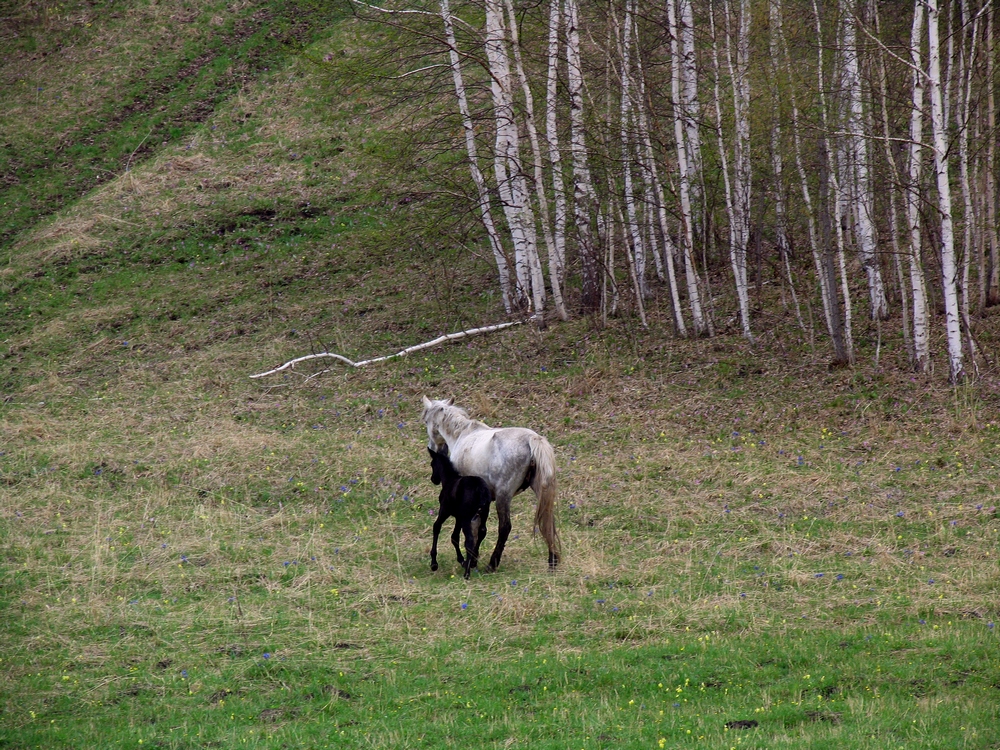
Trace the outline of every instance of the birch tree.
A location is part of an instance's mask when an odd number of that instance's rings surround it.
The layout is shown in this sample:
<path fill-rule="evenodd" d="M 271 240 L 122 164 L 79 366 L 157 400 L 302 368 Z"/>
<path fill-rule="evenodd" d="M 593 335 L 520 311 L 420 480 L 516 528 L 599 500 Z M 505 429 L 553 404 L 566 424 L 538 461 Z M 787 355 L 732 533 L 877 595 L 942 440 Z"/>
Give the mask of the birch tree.
<path fill-rule="evenodd" d="M 844 242 L 844 227 L 841 218 L 843 214 L 841 186 L 838 182 L 835 156 L 824 134 L 820 140 L 823 162 L 821 169 L 821 200 L 828 201 L 826 189 L 833 202 L 832 212 L 834 229 L 829 229 L 831 210 L 821 211 L 824 245 L 823 269 L 831 292 L 834 296 L 838 271 L 843 301 L 843 318 L 837 311 L 837 317 L 833 319 L 834 328 L 835 363 L 849 365 L 854 363 L 852 312 L 852 305 L 847 275 Z M 824 55 L 822 43 L 818 50 L 817 74 L 821 124 L 822 133 L 829 132 L 828 110 L 825 92 Z M 813 0 L 813 7 L 817 40 L 823 40 L 821 18 L 817 2 Z M 831 234 L 835 236 L 835 250 Z"/>
<path fill-rule="evenodd" d="M 620 120 L 621 145 L 626 228 L 632 250 L 631 264 L 640 308 L 647 292 L 645 277 L 645 248 L 638 219 L 632 173 L 632 140 L 631 133 L 632 113 L 630 85 L 632 80 L 631 64 L 634 8 L 635 0 L 626 0 L 625 16 L 622 26 Z"/>
<path fill-rule="evenodd" d="M 924 106 L 924 78 L 921 48 L 923 36 L 924 10 L 924 0 L 915 0 L 910 43 L 911 83 L 912 98 L 909 135 L 906 204 L 906 215 L 909 232 L 908 256 L 910 271 L 910 289 L 912 296 L 913 322 L 913 366 L 917 371 L 925 373 L 930 370 L 929 324 L 926 285 L 921 259 L 920 195 Z"/>
<path fill-rule="evenodd" d="M 567 77 L 570 113 L 570 145 L 573 167 L 574 199 L 574 217 L 576 226 L 578 249 L 581 262 L 581 306 L 585 312 L 594 312 L 599 309 L 601 301 L 600 282 L 600 265 L 598 261 L 591 223 L 597 200 L 588 163 L 585 133 L 582 59 L 580 52 L 579 13 L 577 0 L 565 0 Z"/>
<path fill-rule="evenodd" d="M 662 255 L 665 274 L 670 292 L 675 329 L 679 336 L 684 337 L 688 335 L 682 310 L 675 265 L 675 248 L 671 238 L 664 191 L 653 148 L 646 111 L 647 96 L 641 59 L 637 59 L 637 77 L 638 99 L 636 106 L 640 137 L 643 142 L 643 156 L 644 172 L 651 200 L 650 208 L 655 208 L 657 226 L 662 240 Z M 693 253 L 685 263 L 689 304 L 691 308 L 695 335 L 712 335 L 711 323 L 703 314 Z M 685 252 L 691 253 L 690 243 Z"/>
<path fill-rule="evenodd" d="M 962 26 L 968 32 L 961 35 L 958 71 L 958 93 L 959 99 L 955 108 L 958 137 L 959 179 L 963 201 L 963 244 L 961 260 L 960 313 L 968 344 L 968 350 L 974 366 L 976 349 L 972 333 L 969 306 L 969 275 L 975 242 L 974 231 L 976 224 L 976 212 L 973 199 L 970 172 L 969 133 L 970 129 L 974 62 L 977 50 L 979 13 L 970 21 L 967 0 L 961 0 L 960 7 Z"/>
<path fill-rule="evenodd" d="M 568 319 L 562 296 L 561 263 L 557 261 L 558 253 L 555 246 L 549 209 L 544 185 L 543 164 L 537 129 L 535 124 L 534 99 L 522 60 L 521 49 L 517 27 L 517 23 L 512 0 L 505 0 L 510 32 L 510 38 L 515 62 L 515 66 L 521 86 L 525 109 L 525 124 L 533 158 L 534 193 L 539 211 L 538 218 L 543 231 L 550 271 L 550 283 L 553 294 L 553 303 L 558 316 L 563 320 Z"/>
<path fill-rule="evenodd" d="M 505 252 L 497 229 L 492 216 L 489 194 L 485 179 L 480 169 L 474 128 L 470 112 L 466 90 L 460 64 L 460 59 L 448 0 L 441 0 L 441 16 L 443 21 L 451 71 L 463 129 L 471 175 L 477 192 L 479 213 L 498 269 L 502 299 L 505 310 L 509 315 L 513 309 L 513 299 L 511 291 L 509 269 Z"/>
<path fill-rule="evenodd" d="M 495 123 L 495 142 L 494 167 L 497 184 L 512 238 L 515 254 L 515 274 L 519 304 L 525 305 L 530 294 L 534 316 L 540 320 L 544 309 L 544 283 L 537 251 L 535 221 L 520 155 L 520 142 L 512 92 L 512 79 L 502 9 L 498 0 L 488 0 L 486 4 L 486 21 L 485 48 L 490 74 Z"/>
<path fill-rule="evenodd" d="M 944 108 L 940 53 L 939 12 L 937 0 L 927 0 L 928 52 L 929 59 L 928 86 L 930 91 L 934 165 L 938 196 L 938 210 L 940 221 L 940 250 L 947 345 L 949 365 L 949 382 L 960 383 L 964 378 L 963 352 L 960 326 L 954 234 L 945 112 Z"/>
<path fill-rule="evenodd" d="M 681 81 L 679 102 L 683 119 L 686 143 L 687 176 L 694 220 L 698 237 L 705 233 L 700 220 L 703 215 L 702 205 L 703 199 L 701 186 L 702 176 L 702 163 L 700 129 L 700 106 L 698 98 L 698 81 L 693 0 L 677 0 L 678 26 L 680 41 L 680 77 Z"/>
<path fill-rule="evenodd" d="M 858 253 L 867 277 L 871 314 L 872 318 L 885 319 L 889 316 L 881 270 L 876 253 L 876 241 L 873 218 L 874 208 L 868 164 L 867 138 L 865 132 L 862 93 L 854 0 L 841 0 L 842 27 L 841 42 L 843 50 L 842 69 L 842 85 L 848 100 L 845 137 L 847 142 L 845 170 L 841 173 L 840 178 L 854 202 Z"/>
<path fill-rule="evenodd" d="M 986 4 L 986 77 L 985 86 L 987 93 L 987 132 L 992 135 L 988 140 L 985 172 L 986 178 L 986 193 L 984 197 L 987 219 L 986 225 L 989 260 L 986 286 L 985 305 L 1000 305 L 1000 242 L 998 242 L 996 208 L 996 132 L 995 69 L 994 28 L 995 10 L 991 2 Z"/>
<path fill-rule="evenodd" d="M 750 324 L 749 297 L 747 282 L 747 252 L 750 234 L 750 210 L 751 182 L 749 109 L 750 97 L 749 62 L 750 0 L 736 0 L 738 4 L 735 21 L 737 28 L 735 59 L 731 48 L 732 44 L 729 4 L 726 0 L 724 7 L 726 26 L 726 49 L 732 88 L 734 121 L 733 156 L 733 171 L 731 204 L 730 257 L 735 280 L 743 336 L 753 342 Z"/>
<path fill-rule="evenodd" d="M 554 275 L 561 289 L 565 281 L 567 212 L 564 182 L 557 124 L 557 93 L 559 54 L 559 35 L 561 23 L 560 0 L 550 0 L 550 10 L 548 28 L 545 129 L 552 180 L 554 211 L 553 244 L 553 254 L 550 260 L 550 275 Z"/>

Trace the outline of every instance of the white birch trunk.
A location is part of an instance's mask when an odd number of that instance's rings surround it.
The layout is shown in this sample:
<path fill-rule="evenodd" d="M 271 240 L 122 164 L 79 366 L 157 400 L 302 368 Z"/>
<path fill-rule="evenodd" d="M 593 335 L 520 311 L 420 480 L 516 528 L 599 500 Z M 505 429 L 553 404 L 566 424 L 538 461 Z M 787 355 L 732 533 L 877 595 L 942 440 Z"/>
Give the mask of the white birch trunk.
<path fill-rule="evenodd" d="M 563 300 L 559 274 L 554 272 L 554 258 L 556 254 L 550 214 L 544 186 L 543 163 L 535 120 L 533 95 L 525 71 L 522 60 L 516 18 L 512 0 L 505 0 L 516 71 L 520 82 L 525 103 L 525 122 L 533 157 L 534 192 L 539 211 L 538 219 L 543 231 L 543 236 L 546 247 L 554 305 L 557 313 L 561 320 L 568 320 Z M 544 290 L 544 281 L 540 287 Z"/>
<path fill-rule="evenodd" d="M 671 237 L 664 193 L 655 158 L 646 112 L 646 99 L 644 75 L 641 64 L 641 59 L 637 59 L 637 75 L 638 101 L 636 105 L 640 135 L 643 141 L 644 171 L 648 190 L 653 197 L 648 210 L 655 208 L 656 218 L 663 244 L 662 256 L 665 273 L 670 291 L 676 331 L 679 336 L 684 337 L 688 335 L 681 307 L 677 278 L 674 260 L 675 250 Z M 711 334 L 710 324 L 707 325 L 702 311 L 696 273 L 692 257 L 685 264 L 688 283 L 689 302 L 692 312 L 695 335 Z"/>
<path fill-rule="evenodd" d="M 494 106 L 495 138 L 494 169 L 500 196 L 503 205 L 514 247 L 518 305 L 524 308 L 532 291 L 532 266 L 530 258 L 534 236 L 533 222 L 526 222 L 525 198 L 520 182 L 523 178 L 520 167 L 519 140 L 513 103 L 511 74 L 506 44 L 502 11 L 498 0 L 489 0 L 486 5 L 485 21 L 486 25 L 485 50 L 491 77 L 491 92 Z M 534 314 L 540 313 L 536 304 Z"/>
<path fill-rule="evenodd" d="M 441 0 L 441 15 L 443 20 L 449 52 L 449 59 L 465 137 L 466 147 L 472 178 L 477 190 L 479 211 L 498 270 L 503 303 L 506 312 L 511 314 L 513 307 L 509 270 L 505 252 L 492 216 L 486 182 L 479 166 L 475 134 L 468 103 L 448 0 Z"/>
<path fill-rule="evenodd" d="M 620 122 L 621 146 L 624 188 L 625 218 L 628 233 L 631 239 L 632 255 L 630 259 L 638 297 L 644 300 L 647 295 L 645 275 L 646 255 L 637 213 L 632 173 L 632 140 L 630 131 L 631 119 L 631 55 L 634 7 L 635 0 L 627 0 L 622 35 L 622 52 Z"/>
<path fill-rule="evenodd" d="M 732 53 L 729 4 L 727 0 L 724 4 L 726 23 L 727 56 L 731 79 L 733 83 L 734 128 L 732 196 L 732 220 L 730 256 L 735 279 L 743 336 L 753 342 L 750 324 L 749 295 L 747 279 L 747 254 L 750 232 L 750 204 L 751 182 L 749 110 L 750 93 L 749 58 L 750 0 L 738 0 L 737 30 L 735 66 Z"/>
<path fill-rule="evenodd" d="M 915 0 L 910 46 L 912 97 L 908 153 L 908 180 L 906 198 L 906 212 L 909 235 L 908 255 L 910 272 L 910 284 L 913 306 L 913 366 L 918 372 L 927 373 L 930 369 L 929 325 L 926 284 L 921 261 L 920 192 L 922 161 L 921 143 L 923 136 L 924 79 L 921 50 L 923 34 L 924 0 Z"/>
<path fill-rule="evenodd" d="M 964 379 L 963 354 L 957 287 L 957 273 L 947 148 L 947 138 L 942 86 L 940 51 L 938 0 L 927 0 L 928 23 L 929 63 L 928 83 L 930 91 L 935 173 L 938 190 L 938 206 L 941 224 L 941 258 L 943 293 L 945 309 L 947 347 L 949 362 L 949 381 L 956 384 Z"/>
<path fill-rule="evenodd" d="M 700 119 L 700 108 L 698 100 L 697 69 L 693 7 L 692 0 L 677 0 L 678 5 L 680 46 L 681 85 L 680 102 L 686 140 L 687 174 L 693 205 L 692 210 L 697 212 L 701 203 L 701 194 L 700 185 L 702 166 L 699 117 Z"/>
<path fill-rule="evenodd" d="M 971 20 L 971 30 L 967 35 L 963 31 L 958 72 L 958 91 L 959 101 L 956 107 L 956 123 L 959 134 L 958 148 L 959 154 L 960 181 L 964 205 L 963 222 L 963 244 L 961 262 L 961 286 L 960 311 L 970 356 L 975 368 L 976 345 L 972 333 L 970 314 L 969 282 L 971 259 L 975 251 L 974 228 L 977 224 L 971 184 L 969 154 L 969 135 L 974 63 L 976 55 L 980 14 Z M 961 0 L 961 18 L 963 30 L 969 23 L 967 0 Z"/>
<path fill-rule="evenodd" d="M 827 155 L 830 178 L 830 192 L 834 202 L 833 215 L 835 219 L 836 250 L 843 300 L 843 351 L 842 356 L 846 364 L 853 364 L 855 360 L 853 346 L 852 303 L 846 269 L 844 223 L 840 220 L 843 215 L 842 188 L 837 177 L 836 157 L 833 148 L 827 148 Z M 816 37 L 819 42 L 817 71 L 821 124 L 824 131 L 829 132 L 828 113 L 825 91 L 824 69 L 821 20 L 817 0 L 812 0 L 816 27 Z M 827 283 L 834 283 L 833 279 L 829 278 Z"/>
<path fill-rule="evenodd" d="M 872 319 L 885 320 L 888 316 L 888 308 L 881 270 L 876 251 L 876 240 L 873 217 L 874 205 L 869 173 L 867 140 L 864 135 L 864 117 L 855 14 L 854 0 L 841 0 L 841 12 L 843 16 L 843 79 L 849 100 L 846 126 L 849 152 L 851 191 L 856 206 L 857 224 L 856 231 L 859 256 L 867 277 Z M 847 174 L 842 174 L 842 180 L 849 180 Z"/>
<path fill-rule="evenodd" d="M 549 35 L 548 39 L 546 101 L 546 138 L 552 177 L 554 210 L 553 254 L 550 265 L 550 275 L 554 274 L 561 289 L 565 281 L 565 233 L 567 221 L 566 201 L 556 116 L 560 17 L 560 0 L 550 0 Z"/>
<path fill-rule="evenodd" d="M 984 303 L 990 305 L 1000 304 L 1000 244 L 997 233 L 998 229 L 996 213 L 996 137 L 989 137 L 987 149 L 986 180 L 986 194 L 984 198 L 986 205 L 987 224 L 986 229 L 990 263 Z M 995 9 L 991 3 L 987 8 L 986 60 L 987 120 L 988 133 L 996 134 L 995 69 L 994 29 Z"/>
<path fill-rule="evenodd" d="M 901 184 L 899 172 L 892 150 L 888 108 L 887 81 L 887 74 L 884 54 L 878 56 L 879 67 L 878 74 L 882 121 L 882 132 L 885 157 L 893 187 L 888 195 L 893 253 L 893 263 L 899 283 L 902 312 L 902 330 L 904 343 L 911 358 L 913 349 L 911 336 L 908 298 L 902 274 L 901 259 L 903 255 L 903 241 L 897 204 L 897 196 L 898 190 L 894 187 Z M 869 0 L 871 12 L 875 20 L 876 33 L 881 33 L 881 27 L 876 0 Z"/>
<path fill-rule="evenodd" d="M 600 302 L 599 275 L 599 265 L 591 229 L 592 214 L 597 201 L 589 169 L 585 139 L 583 78 L 580 49 L 578 7 L 577 0 L 565 0 L 567 31 L 567 79 L 570 102 L 571 152 L 573 163 L 574 201 L 574 213 L 582 270 L 582 305 L 584 310 L 592 312 L 598 310 Z"/>
<path fill-rule="evenodd" d="M 794 87 L 791 82 L 792 68 L 790 55 L 784 34 L 781 4 L 781 0 L 772 0 L 772 19 L 776 26 L 776 31 L 781 43 L 786 73 L 789 77 L 790 102 L 792 109 L 792 133 L 796 166 L 805 207 L 809 240 L 820 289 L 825 322 L 828 333 L 833 337 L 834 333 L 833 308 L 831 294 L 835 295 L 835 291 L 831 290 L 827 277 L 823 270 L 823 265 L 817 233 L 815 213 L 809 183 L 803 161 L 800 131 L 800 115 Z"/>

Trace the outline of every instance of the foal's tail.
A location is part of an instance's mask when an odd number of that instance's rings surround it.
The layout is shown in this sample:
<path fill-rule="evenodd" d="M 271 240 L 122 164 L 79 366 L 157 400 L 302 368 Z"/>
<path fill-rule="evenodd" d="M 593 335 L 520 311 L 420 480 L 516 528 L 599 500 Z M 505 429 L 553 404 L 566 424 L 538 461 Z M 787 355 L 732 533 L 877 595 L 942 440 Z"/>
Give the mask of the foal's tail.
<path fill-rule="evenodd" d="M 561 547 L 555 524 L 555 508 L 557 488 L 555 473 L 555 462 L 554 451 L 550 443 L 543 436 L 533 435 L 530 439 L 532 459 L 535 465 L 535 473 L 531 486 L 537 498 L 535 525 L 546 541 L 549 551 L 549 564 L 553 567 L 558 563 Z"/>

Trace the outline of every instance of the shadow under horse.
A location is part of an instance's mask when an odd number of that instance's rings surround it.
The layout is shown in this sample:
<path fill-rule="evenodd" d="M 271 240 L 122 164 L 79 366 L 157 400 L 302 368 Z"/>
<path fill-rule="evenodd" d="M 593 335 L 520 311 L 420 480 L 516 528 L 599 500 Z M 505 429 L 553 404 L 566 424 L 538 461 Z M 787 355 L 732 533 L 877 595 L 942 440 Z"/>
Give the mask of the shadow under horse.
<path fill-rule="evenodd" d="M 477 567 L 479 550 L 486 533 L 489 508 L 494 498 L 494 494 L 488 485 L 479 477 L 459 475 L 445 453 L 429 449 L 432 471 L 431 482 L 436 485 L 441 485 L 438 516 L 433 526 L 433 541 L 431 551 L 431 570 L 437 571 L 437 546 L 440 531 L 444 521 L 453 516 L 456 520 L 451 540 L 457 554 L 458 561 L 464 568 L 464 578 L 469 579 L 472 567 Z M 463 559 L 458 539 L 460 532 L 464 532 L 466 555 Z"/>

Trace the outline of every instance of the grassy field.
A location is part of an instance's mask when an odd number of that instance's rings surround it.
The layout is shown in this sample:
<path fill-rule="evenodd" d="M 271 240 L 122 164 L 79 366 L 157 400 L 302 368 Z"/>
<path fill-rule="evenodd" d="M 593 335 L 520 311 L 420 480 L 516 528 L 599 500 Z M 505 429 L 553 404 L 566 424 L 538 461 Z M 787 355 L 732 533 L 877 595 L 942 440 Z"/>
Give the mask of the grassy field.
<path fill-rule="evenodd" d="M 374 95 L 345 76 L 370 37 L 307 4 L 264 4 L 163 1 L 126 10 L 83 3 L 17 17 L 17 59 L 4 57 L 5 174 L 18 164 L 17 180 L 4 183 L 2 310 L 0 377 L 0 748 L 421 747 L 1000 748 L 1000 537 L 1000 372 L 987 360 L 977 382 L 955 389 L 905 372 L 901 341 L 858 322 L 859 366 L 829 371 L 826 344 L 796 328 L 794 317 L 759 314 L 756 348 L 739 339 L 723 297 L 716 303 L 724 334 L 708 342 L 671 339 L 665 312 L 654 299 L 646 332 L 627 309 L 603 331 L 581 318 L 540 331 L 525 325 L 359 370 L 307 368 L 254 381 L 248 376 L 326 346 L 357 361 L 501 318 L 488 256 L 468 252 L 465 224 L 448 197 L 429 190 L 405 137 L 414 120 L 395 109 L 371 123 Z M 452 397 L 490 425 L 526 425 L 547 436 L 557 450 L 563 563 L 549 572 L 544 543 L 532 534 L 532 493 L 514 498 L 514 531 L 499 572 L 465 580 L 446 542 L 435 574 L 429 568 L 430 531 L 437 504 L 419 416 L 421 395 Z M 170 83 L 155 106 L 136 107 L 128 96 L 147 76 Z M 69 132 L 93 135 L 95 151 L 54 157 Z M 978 322 L 980 344 L 993 357 L 1000 325 L 996 315 Z"/>

